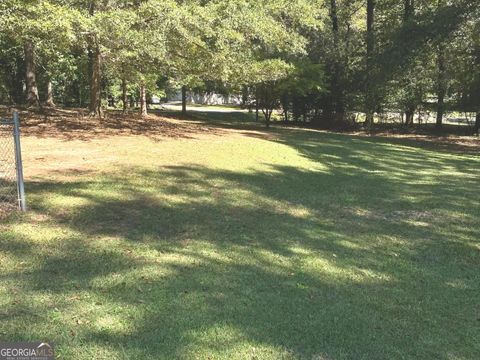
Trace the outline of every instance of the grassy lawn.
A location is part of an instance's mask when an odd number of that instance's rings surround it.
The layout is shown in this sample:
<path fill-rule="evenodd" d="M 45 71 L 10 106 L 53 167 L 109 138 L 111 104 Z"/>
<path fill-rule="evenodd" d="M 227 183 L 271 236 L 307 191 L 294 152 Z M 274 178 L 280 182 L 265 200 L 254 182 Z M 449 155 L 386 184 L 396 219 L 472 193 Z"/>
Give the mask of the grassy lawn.
<path fill-rule="evenodd" d="M 413 139 L 357 136 L 279 127 L 267 132 L 251 123 L 237 126 L 241 115 L 216 114 L 211 122 L 152 119 L 141 126 L 150 126 L 143 136 L 139 128 L 105 125 L 89 128 L 79 120 L 73 130 L 60 123 L 25 130 L 24 145 L 29 213 L 4 220 L 0 227 L 0 340 L 52 340 L 61 359 L 480 359 L 480 156 L 441 149 Z M 216 119 L 222 126 L 212 126 Z"/>

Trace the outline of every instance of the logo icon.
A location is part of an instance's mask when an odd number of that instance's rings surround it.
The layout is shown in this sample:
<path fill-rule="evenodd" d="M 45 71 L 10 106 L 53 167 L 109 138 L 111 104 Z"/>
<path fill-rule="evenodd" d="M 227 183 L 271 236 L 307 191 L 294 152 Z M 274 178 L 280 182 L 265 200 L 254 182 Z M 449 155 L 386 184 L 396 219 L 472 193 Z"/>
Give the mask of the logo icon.
<path fill-rule="evenodd" d="M 53 346 L 49 343 L 43 342 L 20 342 L 16 343 L 0 343 L 0 360 L 53 360 L 55 357 Z"/>

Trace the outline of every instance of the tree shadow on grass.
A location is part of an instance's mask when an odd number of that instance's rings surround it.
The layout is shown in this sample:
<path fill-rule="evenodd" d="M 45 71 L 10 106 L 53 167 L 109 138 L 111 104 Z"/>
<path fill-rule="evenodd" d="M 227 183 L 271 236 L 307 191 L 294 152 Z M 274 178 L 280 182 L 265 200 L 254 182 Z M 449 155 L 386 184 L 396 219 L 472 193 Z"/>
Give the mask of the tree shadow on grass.
<path fill-rule="evenodd" d="M 317 140 L 321 136 L 340 136 L 343 141 L 347 139 L 358 139 L 367 141 L 371 143 L 384 143 L 433 151 L 476 155 L 480 155 L 480 141 L 477 137 L 469 136 L 468 128 L 463 126 L 457 127 L 460 131 L 451 130 L 439 133 L 435 128 L 430 131 L 422 127 L 411 129 L 404 133 L 399 133 L 384 131 L 381 127 L 373 133 L 357 130 L 353 132 L 326 133 L 325 131 L 292 126 L 281 122 L 276 122 L 272 128 L 266 130 L 263 121 L 256 122 L 254 114 L 243 112 L 218 113 L 205 111 L 195 111 L 190 114 L 189 119 L 211 126 L 244 131 L 244 135 L 271 139 L 275 136 L 290 139 L 294 137 Z M 178 112 L 170 112 L 169 116 L 178 116 Z"/>
<path fill-rule="evenodd" d="M 35 258 L 33 266 L 24 270 L 13 267 L 1 278 L 8 288 L 20 289 L 0 315 L 4 321 L 3 334 L 15 340 L 33 338 L 40 333 L 56 341 L 65 358 L 77 356 L 78 345 L 86 348 L 84 357 L 165 358 L 224 357 L 362 359 L 405 358 L 475 358 L 479 351 L 476 345 L 478 326 L 476 316 L 479 276 L 478 220 L 479 208 L 476 160 L 423 152 L 409 148 L 402 151 L 365 139 L 352 138 L 346 147 L 344 135 L 317 135 L 283 140 L 309 159 L 326 165 L 314 170 L 269 164 L 266 171 L 234 171 L 205 168 L 193 164 L 155 169 L 131 168 L 97 178 L 65 183 L 43 181 L 29 185 L 33 212 L 45 216 L 39 226 L 51 230 L 49 245 L 40 245 L 35 234 L 17 230 L 0 242 L 2 253 L 13 253 L 20 262 Z M 53 194 L 71 205 L 67 210 L 44 195 Z M 22 232 L 21 246 L 14 246 L 11 239 Z M 21 324 L 50 324 L 49 329 Z"/>

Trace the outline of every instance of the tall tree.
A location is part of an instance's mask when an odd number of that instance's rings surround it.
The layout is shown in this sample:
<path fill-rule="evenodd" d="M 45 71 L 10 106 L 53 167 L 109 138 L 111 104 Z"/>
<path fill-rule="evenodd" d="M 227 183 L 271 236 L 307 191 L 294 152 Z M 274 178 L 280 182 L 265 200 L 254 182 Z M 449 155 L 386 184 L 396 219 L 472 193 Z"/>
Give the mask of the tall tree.
<path fill-rule="evenodd" d="M 127 85 L 127 80 L 125 75 L 123 75 L 122 78 L 121 88 L 122 92 L 122 113 L 125 115 L 127 113 L 128 105 L 128 97 L 127 90 L 128 92 Z"/>
<path fill-rule="evenodd" d="M 447 88 L 446 77 L 445 42 L 440 41 L 436 47 L 437 73 L 438 71 L 436 88 L 437 96 L 437 104 L 436 125 L 438 128 L 442 127 L 443 122 L 443 118 L 445 110 L 445 99 Z M 444 0 L 438 0 L 437 5 L 437 9 L 444 5 Z"/>
<path fill-rule="evenodd" d="M 32 40 L 26 40 L 24 46 L 25 61 L 26 73 L 25 72 L 26 79 L 27 101 L 27 106 L 31 107 L 35 106 L 39 108 L 40 104 L 37 84 L 36 75 L 36 64 L 35 55 L 34 44 Z"/>
<path fill-rule="evenodd" d="M 367 0 L 367 24 L 366 47 L 367 48 L 366 55 L 366 82 L 365 101 L 366 125 L 370 127 L 373 123 L 373 119 L 375 108 L 375 97 L 373 77 L 374 70 L 374 66 L 373 62 L 374 58 L 375 30 L 374 26 L 375 22 L 375 0 Z"/>
<path fill-rule="evenodd" d="M 187 114 L 187 89 L 186 85 L 182 85 L 181 90 L 182 108 L 182 114 L 185 115 Z"/>
<path fill-rule="evenodd" d="M 438 68 L 437 85 L 437 102 L 436 127 L 442 127 L 443 122 L 443 118 L 445 110 L 445 98 L 447 89 L 446 80 L 446 75 L 445 52 L 445 46 L 442 41 L 437 47 L 437 64 Z"/>
<path fill-rule="evenodd" d="M 141 81 L 139 88 L 140 90 L 140 113 L 142 117 L 145 117 L 147 114 L 147 105 L 146 90 L 146 86 L 144 81 Z"/>
<path fill-rule="evenodd" d="M 473 133 L 478 136 L 480 131 L 480 37 L 476 34 L 474 42 L 473 56 L 474 58 L 474 72 L 473 79 L 471 87 L 471 97 L 472 107 L 476 114 L 475 119 L 475 123 L 473 129 Z M 476 28 L 480 30 L 480 20 L 477 24 Z"/>
<path fill-rule="evenodd" d="M 413 121 L 415 112 L 416 104 L 414 100 L 415 96 L 412 91 L 407 89 L 407 106 L 405 110 L 405 125 L 409 126 L 413 125 Z M 414 0 L 404 0 L 404 23 L 407 24 L 407 27 L 411 25 L 409 24 L 414 21 L 413 18 L 415 13 L 415 9 Z M 416 75 L 414 74 L 410 74 L 410 78 Z"/>
<path fill-rule="evenodd" d="M 102 116 L 101 97 L 101 55 L 99 46 L 94 39 L 92 41 L 92 48 L 89 53 L 90 67 L 91 70 L 90 75 L 90 94 L 89 111 L 91 116 Z"/>
<path fill-rule="evenodd" d="M 334 55 L 333 60 L 333 69 L 331 77 L 330 89 L 333 105 L 335 122 L 339 122 L 343 121 L 345 109 L 344 106 L 343 91 L 340 78 L 341 77 L 342 57 L 340 47 L 340 34 L 338 14 L 337 0 L 330 0 L 330 16 L 332 25 L 333 43 L 333 51 Z"/>
<path fill-rule="evenodd" d="M 50 75 L 47 75 L 46 97 L 45 104 L 45 105 L 52 108 L 56 106 L 55 103 L 54 98 L 54 94 L 52 81 Z"/>
<path fill-rule="evenodd" d="M 96 32 L 92 29 L 88 35 L 88 49 L 89 59 L 90 81 L 90 95 L 89 110 L 90 116 L 102 116 L 101 97 L 101 62 L 102 54 L 101 56 L 100 46 Z M 90 17 L 94 16 L 96 12 L 96 0 L 90 0 L 88 7 L 88 12 Z"/>
<path fill-rule="evenodd" d="M 26 96 L 26 106 L 40 106 L 39 86 L 38 81 L 42 76 L 38 77 L 37 71 L 46 73 L 45 62 L 53 62 L 51 54 L 58 50 L 66 51 L 73 37 L 72 20 L 75 16 L 75 11 L 64 6 L 60 1 L 52 0 L 37 1 L 21 0 L 5 0 L 0 5 L 0 32 L 9 38 L 13 45 L 23 49 L 23 64 L 25 68 L 22 72 L 25 80 Z M 20 78 L 16 78 L 12 87 L 16 88 L 24 84 L 18 84 Z"/>

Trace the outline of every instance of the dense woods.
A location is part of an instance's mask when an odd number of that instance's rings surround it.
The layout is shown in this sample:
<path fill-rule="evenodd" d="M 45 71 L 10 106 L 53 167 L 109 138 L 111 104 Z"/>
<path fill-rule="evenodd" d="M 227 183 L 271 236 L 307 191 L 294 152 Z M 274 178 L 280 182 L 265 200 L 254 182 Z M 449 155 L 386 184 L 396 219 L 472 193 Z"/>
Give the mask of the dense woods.
<path fill-rule="evenodd" d="M 88 108 L 91 115 L 101 117 L 104 109 L 115 108 L 147 114 L 149 100 L 152 96 L 164 98 L 167 93 L 178 92 L 185 98 L 187 91 L 211 91 L 241 95 L 245 106 L 263 113 L 267 126 L 275 119 L 325 128 L 347 126 L 359 121 L 369 127 L 381 121 L 394 121 L 410 127 L 432 117 L 440 128 L 444 122 L 445 114 L 455 113 L 468 120 L 473 131 L 478 133 L 480 125 L 480 4 L 477 0 L 298 0 L 294 1 L 280 0 L 257 1 L 249 0 L 167 0 L 4 0 L 0 5 L 0 103 L 38 108 L 59 106 Z"/>

